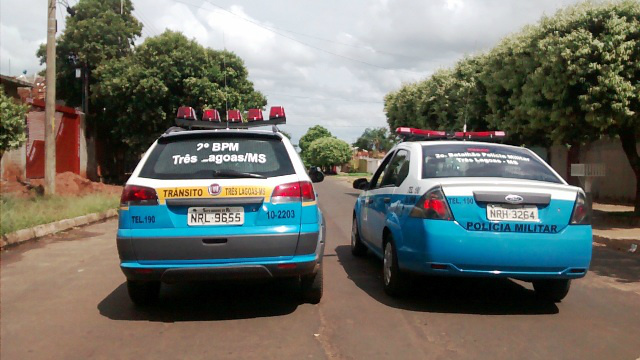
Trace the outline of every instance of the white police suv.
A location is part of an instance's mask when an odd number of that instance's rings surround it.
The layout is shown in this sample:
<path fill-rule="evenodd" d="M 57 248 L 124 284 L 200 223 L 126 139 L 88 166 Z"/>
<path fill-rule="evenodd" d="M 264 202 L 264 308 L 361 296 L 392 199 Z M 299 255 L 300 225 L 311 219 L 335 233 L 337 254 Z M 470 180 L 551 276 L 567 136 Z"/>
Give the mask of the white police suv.
<path fill-rule="evenodd" d="M 286 121 L 283 107 L 272 107 L 269 120 L 263 120 L 261 109 L 249 110 L 249 122 L 243 122 L 240 111 L 229 110 L 226 121 L 221 121 L 217 110 L 204 110 L 202 120 L 197 120 L 194 108 L 184 107 L 178 110 L 177 128 L 171 128 L 151 145 L 127 182 L 121 197 L 117 246 L 130 297 L 135 304 L 143 305 L 157 300 L 162 283 L 205 280 L 262 278 L 298 278 L 303 299 L 311 303 L 318 303 L 322 296 L 322 260 L 325 233 L 323 217 L 318 205 L 311 179 L 297 153 L 287 138 L 277 131 L 276 125 Z M 258 126 L 273 126 L 267 130 L 254 130 Z M 321 174 L 314 173 L 314 180 L 321 180 Z"/>
<path fill-rule="evenodd" d="M 358 257 L 368 250 L 383 259 L 384 290 L 392 296 L 403 293 L 407 273 L 454 276 L 507 277 L 531 281 L 536 292 L 553 301 L 561 301 L 568 293 L 571 280 L 586 276 L 592 253 L 592 230 L 585 201 L 585 194 L 580 188 L 568 185 L 558 174 L 533 152 L 525 148 L 470 140 L 488 140 L 504 136 L 504 132 L 468 132 L 450 133 L 400 127 L 396 132 L 406 139 L 389 152 L 370 181 L 359 179 L 354 182 L 354 188 L 363 189 L 354 207 L 351 241 L 351 252 Z"/>

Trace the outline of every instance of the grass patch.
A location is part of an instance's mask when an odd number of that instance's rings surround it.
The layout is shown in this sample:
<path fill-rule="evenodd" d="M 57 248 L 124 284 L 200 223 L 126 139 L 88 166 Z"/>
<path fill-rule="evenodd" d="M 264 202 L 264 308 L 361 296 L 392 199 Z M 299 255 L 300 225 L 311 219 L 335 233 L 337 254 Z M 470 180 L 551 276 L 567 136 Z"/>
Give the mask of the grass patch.
<path fill-rule="evenodd" d="M 25 198 L 19 198 L 8 195 L 4 195 L 0 196 L 0 212 L 1 216 L 0 227 L 0 235 L 35 226 L 84 215 L 99 212 L 119 207 L 119 195 L 113 194 L 105 194 L 97 193 L 83 196 L 40 196 Z"/>

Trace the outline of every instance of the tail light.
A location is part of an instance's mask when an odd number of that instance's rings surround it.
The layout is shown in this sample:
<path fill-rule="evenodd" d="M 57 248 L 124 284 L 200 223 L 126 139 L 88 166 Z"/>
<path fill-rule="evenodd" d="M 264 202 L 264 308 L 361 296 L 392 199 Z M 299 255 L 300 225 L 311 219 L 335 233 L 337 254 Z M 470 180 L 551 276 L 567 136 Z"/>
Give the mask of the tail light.
<path fill-rule="evenodd" d="M 139 205 L 158 205 L 158 197 L 155 189 L 151 188 L 134 185 L 126 185 L 122 193 L 120 203 L 121 206 Z"/>
<path fill-rule="evenodd" d="M 586 199 L 584 193 L 578 192 L 572 214 L 570 224 L 587 225 L 591 223 L 591 220 L 589 214 L 589 210 L 587 206 Z"/>
<path fill-rule="evenodd" d="M 426 192 L 419 200 L 411 211 L 409 216 L 413 217 L 426 219 L 445 220 L 453 221 L 453 217 L 444 195 L 440 187 L 436 187 Z"/>
<path fill-rule="evenodd" d="M 296 182 L 278 185 L 274 190 L 271 196 L 271 202 L 274 203 L 301 202 L 306 202 L 315 201 L 315 193 L 311 182 Z"/>

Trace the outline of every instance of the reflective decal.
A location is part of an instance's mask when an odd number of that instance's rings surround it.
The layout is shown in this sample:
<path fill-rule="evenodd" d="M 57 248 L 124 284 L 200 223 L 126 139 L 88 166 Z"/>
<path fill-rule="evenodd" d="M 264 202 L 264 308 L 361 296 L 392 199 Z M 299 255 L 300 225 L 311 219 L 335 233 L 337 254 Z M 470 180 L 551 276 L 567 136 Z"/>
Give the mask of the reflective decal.
<path fill-rule="evenodd" d="M 556 225 L 533 224 L 503 223 L 475 222 L 466 222 L 466 229 L 472 231 L 502 232 L 534 233 L 558 233 L 558 226 Z"/>
<path fill-rule="evenodd" d="M 264 197 L 266 201 L 270 201 L 270 199 L 272 188 L 261 186 L 221 186 L 217 184 L 213 184 L 209 186 L 195 187 L 158 188 L 157 190 L 159 203 L 164 204 L 166 199 L 189 198 L 207 198 L 248 197 Z"/>

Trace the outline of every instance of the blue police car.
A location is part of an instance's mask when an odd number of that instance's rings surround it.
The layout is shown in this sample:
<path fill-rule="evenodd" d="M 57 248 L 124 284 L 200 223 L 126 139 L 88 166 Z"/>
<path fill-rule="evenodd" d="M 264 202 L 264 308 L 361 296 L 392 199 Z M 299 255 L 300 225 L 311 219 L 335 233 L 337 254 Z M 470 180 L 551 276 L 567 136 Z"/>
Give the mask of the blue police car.
<path fill-rule="evenodd" d="M 407 273 L 454 276 L 508 277 L 532 282 L 536 292 L 553 301 L 561 301 L 569 291 L 571 280 L 584 277 L 589 269 L 592 251 L 592 231 L 584 194 L 580 188 L 568 185 L 558 174 L 533 152 L 525 148 L 473 140 L 485 140 L 505 136 L 502 132 L 469 132 L 451 133 L 399 127 L 398 134 L 406 139 L 388 153 L 370 181 L 359 179 L 354 182 L 354 188 L 363 190 L 354 206 L 350 251 L 356 256 L 362 256 L 369 250 L 383 260 L 384 290 L 392 296 L 402 294 L 406 284 Z"/>
<path fill-rule="evenodd" d="M 141 160 L 125 186 L 121 198 L 117 244 L 122 270 L 126 276 L 128 292 L 132 301 L 140 305 L 149 304 L 158 298 L 162 283 L 207 280 L 265 278 L 298 278 L 303 300 L 317 304 L 322 297 L 323 283 L 322 261 L 325 227 L 312 182 L 323 180 L 320 173 L 309 175 L 290 141 L 274 127 L 285 122 L 284 108 L 272 107 L 269 120 L 263 120 L 261 110 L 249 110 L 249 122 L 242 122 L 240 111 L 229 111 L 227 121 L 221 121 L 218 111 L 205 109 L 201 120 L 197 120 L 194 109 L 186 107 L 179 109 L 177 124 L 153 143 Z M 267 130 L 256 130 L 256 126 L 273 126 Z"/>

